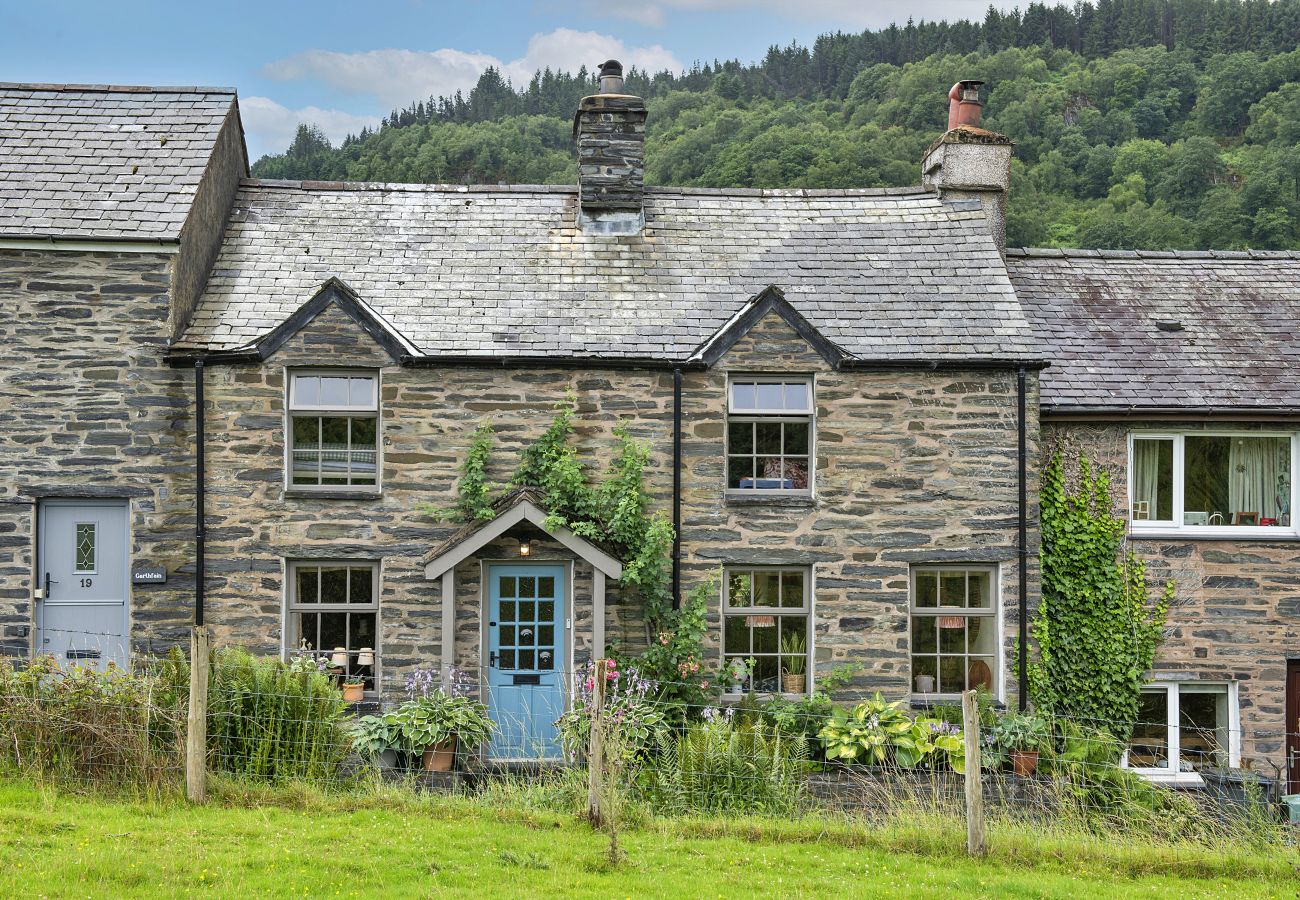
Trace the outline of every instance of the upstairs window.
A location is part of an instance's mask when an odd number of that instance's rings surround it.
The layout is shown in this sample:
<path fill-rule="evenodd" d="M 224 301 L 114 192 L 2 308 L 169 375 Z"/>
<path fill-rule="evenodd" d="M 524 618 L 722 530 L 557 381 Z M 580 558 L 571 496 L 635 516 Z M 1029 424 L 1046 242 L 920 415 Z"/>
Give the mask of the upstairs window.
<path fill-rule="evenodd" d="M 1294 435 L 1251 432 L 1217 433 L 1198 432 L 1182 434 L 1133 434 L 1131 441 L 1129 475 L 1130 517 L 1134 532 L 1171 530 L 1239 536 L 1244 533 L 1274 534 L 1283 529 L 1292 530 Z"/>
<path fill-rule="evenodd" d="M 814 412 L 812 379 L 807 378 L 738 377 L 729 384 L 727 446 L 727 488 L 733 491 L 759 491 L 806 493 L 811 492 L 812 452 Z"/>
<path fill-rule="evenodd" d="M 322 372 L 291 373 L 289 397 L 290 423 L 290 486 L 297 489 L 332 488 L 375 489 L 378 484 L 378 376 L 372 373 Z"/>

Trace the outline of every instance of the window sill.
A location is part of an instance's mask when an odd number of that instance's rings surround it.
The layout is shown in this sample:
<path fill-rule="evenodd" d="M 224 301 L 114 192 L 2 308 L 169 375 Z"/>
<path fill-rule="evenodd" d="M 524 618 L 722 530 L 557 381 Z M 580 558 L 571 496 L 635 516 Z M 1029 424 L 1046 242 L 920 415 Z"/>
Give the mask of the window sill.
<path fill-rule="evenodd" d="M 792 701 L 797 701 L 807 699 L 812 695 L 812 690 L 804 692 L 796 693 L 754 691 L 753 696 L 761 700 L 769 700 L 779 698 Z M 722 693 L 720 700 L 721 705 L 731 705 L 738 704 L 751 694 L 747 693 L 733 693 Z"/>
<path fill-rule="evenodd" d="M 909 700 L 910 708 L 917 710 L 930 710 L 937 706 L 961 705 L 962 701 L 962 694 L 926 694 L 922 695 L 912 694 Z M 993 708 L 1000 711 L 1004 711 L 1008 708 L 1004 700 L 998 698 L 993 701 Z"/>
<path fill-rule="evenodd" d="M 383 494 L 379 489 L 357 490 L 335 489 L 318 490 L 298 488 L 289 488 L 284 491 L 284 498 L 289 499 L 352 500 L 371 500 L 380 498 Z"/>
<path fill-rule="evenodd" d="M 1146 780 L 1156 784 L 1172 785 L 1183 787 L 1203 787 L 1205 783 L 1201 775 L 1194 772 L 1173 772 L 1136 768 L 1128 769 Z"/>
<path fill-rule="evenodd" d="M 813 508 L 816 504 L 816 499 L 809 491 L 772 491 L 727 489 L 724 493 L 724 501 L 727 505 L 746 506 L 765 506 L 783 508 Z"/>
<path fill-rule="evenodd" d="M 1219 529 L 1203 529 L 1191 530 L 1172 528 L 1130 528 L 1128 537 L 1135 540 L 1198 540 L 1276 542 L 1300 542 L 1300 534 L 1293 528 L 1257 528 L 1246 526 L 1238 526 Z"/>

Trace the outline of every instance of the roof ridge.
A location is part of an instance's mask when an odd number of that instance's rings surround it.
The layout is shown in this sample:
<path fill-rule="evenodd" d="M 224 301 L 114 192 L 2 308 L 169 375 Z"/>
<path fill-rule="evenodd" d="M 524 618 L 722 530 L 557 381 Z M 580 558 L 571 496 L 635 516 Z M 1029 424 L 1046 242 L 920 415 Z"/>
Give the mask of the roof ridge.
<path fill-rule="evenodd" d="M 1059 258 L 1114 259 L 1155 261 L 1210 260 L 1238 260 L 1261 261 L 1280 259 L 1300 259 L 1300 251 L 1290 250 L 1249 250 L 1239 251 L 1217 250 L 1107 250 L 1072 248 L 1022 248 L 1007 248 L 1007 256 L 1022 258 Z"/>
<path fill-rule="evenodd" d="M 0 81 L 0 90 L 23 90 L 37 92 L 64 93 L 193 93 L 237 95 L 237 89 L 233 87 L 201 86 L 161 86 L 63 83 L 9 82 Z"/>
<path fill-rule="evenodd" d="M 250 177 L 241 180 L 241 187 L 312 191 L 362 192 L 467 193 L 514 193 L 577 194 L 577 184 L 549 185 L 527 184 L 465 184 L 269 179 Z M 916 187 L 845 188 L 838 189 L 774 188 L 719 188 L 660 186 L 646 186 L 646 194 L 664 196 L 724 196 L 768 198 L 799 197 L 819 198 L 824 197 L 937 197 L 933 190 Z"/>

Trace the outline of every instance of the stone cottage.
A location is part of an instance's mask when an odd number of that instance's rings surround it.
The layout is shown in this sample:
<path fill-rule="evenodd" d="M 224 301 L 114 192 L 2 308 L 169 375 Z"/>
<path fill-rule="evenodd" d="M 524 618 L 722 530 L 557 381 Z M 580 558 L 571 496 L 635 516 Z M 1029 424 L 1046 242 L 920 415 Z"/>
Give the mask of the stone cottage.
<path fill-rule="evenodd" d="M 490 474 L 502 484 L 566 397 L 574 397 L 579 452 L 595 471 L 612 459 L 619 423 L 650 448 L 649 488 L 675 526 L 674 595 L 718 579 L 709 638 L 715 663 L 753 658 L 753 688 L 777 693 L 797 661 L 807 669 L 804 690 L 841 661 L 860 666 L 853 687 L 929 703 L 981 685 L 1012 706 L 1023 696 L 1014 662 L 1035 597 L 1039 452 L 1071 441 L 1142 477 L 1122 499 L 1139 548 L 1179 581 L 1180 598 L 1145 712 L 1165 723 L 1144 731 L 1132 761 L 1157 777 L 1187 778 L 1214 753 L 1263 768 L 1283 765 L 1288 641 L 1300 615 L 1293 592 L 1289 407 L 1294 401 L 1285 337 L 1300 289 L 1285 260 L 1005 253 L 1003 241 L 1011 141 L 978 128 L 978 83 L 955 87 L 950 128 L 925 155 L 919 189 L 717 190 L 643 186 L 644 108 L 611 64 L 576 114 L 577 186 L 439 186 L 250 180 L 232 92 L 10 85 L 0 88 L 0 331 L 4 335 L 0 496 L 0 614 L 6 651 L 121 662 L 168 647 L 199 617 L 222 643 L 332 655 L 380 700 L 414 667 L 455 665 L 471 673 L 504 728 L 491 752 L 505 758 L 553 754 L 552 721 L 567 701 L 568 673 L 587 658 L 649 640 L 637 603 L 619 585 L 624 560 L 566 529 L 548 529 L 536 494 L 505 494 L 490 520 L 457 527 L 426 515 L 449 504 L 475 426 L 487 419 L 497 435 Z M 1181 480 L 1194 469 L 1227 479 L 1219 494 L 1197 494 Z"/>

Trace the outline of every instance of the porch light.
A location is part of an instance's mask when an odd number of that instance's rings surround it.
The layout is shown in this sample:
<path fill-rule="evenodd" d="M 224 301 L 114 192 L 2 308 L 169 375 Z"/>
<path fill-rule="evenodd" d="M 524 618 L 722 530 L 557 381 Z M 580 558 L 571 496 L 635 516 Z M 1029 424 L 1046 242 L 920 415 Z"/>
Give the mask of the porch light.
<path fill-rule="evenodd" d="M 522 557 L 529 557 L 531 550 L 530 542 L 526 539 L 520 541 L 519 548 L 519 555 Z"/>

